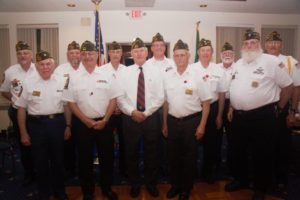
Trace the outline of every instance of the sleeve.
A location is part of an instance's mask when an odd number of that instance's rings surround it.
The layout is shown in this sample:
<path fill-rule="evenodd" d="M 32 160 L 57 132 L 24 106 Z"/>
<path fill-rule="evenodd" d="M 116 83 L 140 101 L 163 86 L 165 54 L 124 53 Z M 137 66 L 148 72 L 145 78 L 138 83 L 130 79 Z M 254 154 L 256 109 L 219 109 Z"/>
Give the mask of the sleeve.
<path fill-rule="evenodd" d="M 28 88 L 26 82 L 23 85 L 23 90 L 19 98 L 15 101 L 15 105 L 19 107 L 26 108 L 27 108 L 28 103 L 29 93 Z"/>
<path fill-rule="evenodd" d="M 120 85 L 120 88 L 123 94 L 123 95 L 117 97 L 117 102 L 118 106 L 123 113 L 129 116 L 131 116 L 131 114 L 135 109 L 135 108 L 130 101 L 128 96 L 127 95 L 124 85 L 126 78 L 125 80 L 126 75 L 125 70 L 123 70 L 118 74 L 117 79 Z"/>
<path fill-rule="evenodd" d="M 120 96 L 123 95 L 123 90 L 121 88 L 119 81 L 113 73 L 112 76 L 110 83 L 111 83 L 110 88 L 110 99 L 112 99 Z"/>
<path fill-rule="evenodd" d="M 297 60 L 292 57 L 291 57 L 293 68 L 292 72 L 291 77 L 293 81 L 294 86 L 300 86 L 300 66 L 297 65 L 299 65 Z"/>
<path fill-rule="evenodd" d="M 63 101 L 68 102 L 75 102 L 74 93 L 74 79 L 72 76 L 68 78 L 69 82 L 67 81 L 65 84 L 63 92 Z M 66 85 L 67 84 L 69 85 Z"/>
<path fill-rule="evenodd" d="M 287 87 L 288 86 L 294 82 L 292 80 L 288 73 L 283 68 L 279 67 L 282 63 L 281 62 L 278 58 L 274 58 L 272 61 L 271 65 L 273 66 L 274 72 L 274 79 L 277 85 L 281 88 Z"/>
<path fill-rule="evenodd" d="M 211 100 L 212 98 L 212 94 L 210 88 L 210 81 L 204 81 L 201 79 L 199 79 L 198 84 L 198 94 L 200 98 L 201 102 L 208 100 Z"/>
<path fill-rule="evenodd" d="M 151 91 L 155 91 L 155 94 L 150 98 L 153 98 L 153 101 L 151 102 L 151 106 L 144 111 L 144 113 L 146 116 L 150 116 L 151 115 L 156 111 L 163 105 L 165 98 L 164 92 L 163 81 L 162 77 L 159 72 L 160 71 L 156 71 L 156 74 L 153 75 L 153 79 L 155 84 L 154 85 L 155 89 Z"/>
<path fill-rule="evenodd" d="M 228 90 L 228 85 L 227 83 L 225 71 L 218 66 L 220 71 L 220 77 L 218 85 L 218 92 L 227 92 Z"/>
<path fill-rule="evenodd" d="M 5 71 L 3 75 L 2 83 L 0 88 L 0 92 L 10 92 L 10 84 L 11 84 L 9 80 L 9 78 L 7 74 L 7 71 Z"/>

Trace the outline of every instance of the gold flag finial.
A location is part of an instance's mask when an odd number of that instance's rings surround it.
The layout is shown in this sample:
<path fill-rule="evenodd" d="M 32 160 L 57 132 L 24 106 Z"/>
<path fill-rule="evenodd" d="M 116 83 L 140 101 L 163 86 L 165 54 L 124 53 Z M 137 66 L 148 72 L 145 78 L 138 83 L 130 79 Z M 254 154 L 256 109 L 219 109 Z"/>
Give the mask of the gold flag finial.
<path fill-rule="evenodd" d="M 199 29 L 199 24 L 200 26 L 201 21 L 197 21 L 196 24 L 196 29 Z"/>

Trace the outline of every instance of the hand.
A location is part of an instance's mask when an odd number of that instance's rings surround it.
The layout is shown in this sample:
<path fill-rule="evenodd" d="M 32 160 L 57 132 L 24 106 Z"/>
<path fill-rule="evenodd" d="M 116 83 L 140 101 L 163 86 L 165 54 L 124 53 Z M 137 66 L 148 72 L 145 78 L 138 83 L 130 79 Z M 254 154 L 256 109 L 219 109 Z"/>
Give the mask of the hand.
<path fill-rule="evenodd" d="M 147 117 L 143 114 L 144 113 L 136 110 L 135 109 L 132 113 L 131 117 L 132 119 L 133 120 L 138 123 L 139 123 L 143 122 L 146 118 Z"/>
<path fill-rule="evenodd" d="M 71 127 L 67 126 L 66 127 L 64 133 L 64 140 L 69 140 L 71 136 Z"/>
<path fill-rule="evenodd" d="M 168 136 L 168 128 L 166 123 L 163 123 L 162 129 L 162 133 L 165 138 L 169 137 Z"/>
<path fill-rule="evenodd" d="M 91 119 L 88 118 L 83 122 L 88 128 L 92 128 L 96 125 L 96 121 L 95 121 Z"/>
<path fill-rule="evenodd" d="M 205 125 L 203 128 L 200 124 L 197 128 L 195 135 L 197 140 L 201 140 L 203 138 L 205 131 Z"/>
<path fill-rule="evenodd" d="M 216 121 L 216 127 L 218 130 L 222 128 L 223 121 L 222 116 L 217 116 Z"/>
<path fill-rule="evenodd" d="M 295 122 L 296 122 L 296 118 L 294 113 L 289 113 L 286 119 L 287 128 L 288 127 L 290 127 L 294 126 Z"/>
<path fill-rule="evenodd" d="M 97 130 L 101 130 L 104 129 L 105 126 L 107 122 L 106 120 L 103 119 L 95 122 L 97 123 L 92 127 Z"/>
<path fill-rule="evenodd" d="M 23 133 L 25 134 L 21 134 L 21 143 L 25 146 L 30 146 L 31 144 L 31 140 L 29 135 L 27 134 L 29 133 Z"/>
<path fill-rule="evenodd" d="M 233 109 L 234 108 L 230 107 L 227 114 L 227 118 L 229 122 L 232 122 L 233 116 Z"/>

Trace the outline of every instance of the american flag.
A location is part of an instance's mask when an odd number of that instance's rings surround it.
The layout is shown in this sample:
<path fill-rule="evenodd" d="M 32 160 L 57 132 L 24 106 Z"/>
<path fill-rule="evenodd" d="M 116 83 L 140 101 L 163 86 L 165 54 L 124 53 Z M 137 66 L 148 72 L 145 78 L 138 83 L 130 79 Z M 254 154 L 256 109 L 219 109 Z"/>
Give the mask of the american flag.
<path fill-rule="evenodd" d="M 105 64 L 104 49 L 103 45 L 103 41 L 101 29 L 99 17 L 99 13 L 98 8 L 96 8 L 95 17 L 95 40 L 96 46 L 98 53 L 98 62 L 97 60 L 98 66 Z"/>

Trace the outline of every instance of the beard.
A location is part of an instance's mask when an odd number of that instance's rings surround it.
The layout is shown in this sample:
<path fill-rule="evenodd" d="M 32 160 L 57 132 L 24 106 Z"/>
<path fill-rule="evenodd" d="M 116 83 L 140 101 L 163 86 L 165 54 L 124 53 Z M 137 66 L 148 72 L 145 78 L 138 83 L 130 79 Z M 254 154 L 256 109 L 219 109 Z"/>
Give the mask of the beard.
<path fill-rule="evenodd" d="M 230 64 L 233 63 L 234 59 L 229 57 L 225 57 L 227 58 L 222 58 L 222 63 L 226 64 Z"/>
<path fill-rule="evenodd" d="M 249 63 L 253 61 L 263 53 L 263 52 L 262 48 L 258 48 L 257 50 L 243 50 L 241 51 L 242 57 L 242 59 L 248 63 Z"/>

